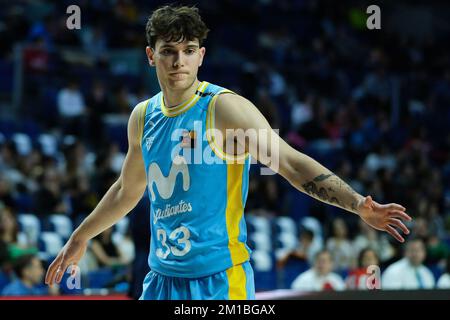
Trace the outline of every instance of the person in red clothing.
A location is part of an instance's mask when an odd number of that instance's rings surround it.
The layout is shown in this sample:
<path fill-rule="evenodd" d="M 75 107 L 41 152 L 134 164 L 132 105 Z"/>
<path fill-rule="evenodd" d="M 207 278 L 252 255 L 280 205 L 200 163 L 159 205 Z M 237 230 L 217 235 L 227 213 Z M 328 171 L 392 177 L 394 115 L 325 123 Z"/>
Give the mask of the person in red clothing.
<path fill-rule="evenodd" d="M 368 276 L 372 274 L 372 272 L 368 271 L 369 266 L 373 265 L 378 266 L 379 264 L 379 258 L 375 250 L 370 248 L 366 248 L 361 250 L 358 257 L 358 267 L 350 271 L 347 277 L 346 282 L 346 286 L 348 289 L 361 290 L 365 290 L 369 288 L 367 282 Z"/>

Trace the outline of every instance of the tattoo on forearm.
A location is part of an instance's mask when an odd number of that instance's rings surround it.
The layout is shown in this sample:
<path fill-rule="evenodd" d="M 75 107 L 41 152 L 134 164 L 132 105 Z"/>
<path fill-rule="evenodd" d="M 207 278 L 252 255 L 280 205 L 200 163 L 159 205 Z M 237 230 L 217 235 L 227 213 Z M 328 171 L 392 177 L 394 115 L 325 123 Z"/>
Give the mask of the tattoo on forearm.
<path fill-rule="evenodd" d="M 345 209 L 346 209 L 349 205 L 352 211 L 356 211 L 356 203 L 352 202 L 350 205 L 346 204 L 344 200 L 339 200 L 338 197 L 329 193 L 338 193 L 343 190 L 347 191 L 352 195 L 357 193 L 347 184 L 339 178 L 334 174 L 322 174 L 312 179 L 314 180 L 304 183 L 302 186 L 305 192 L 310 195 L 318 198 L 323 201 L 331 204 L 335 204 Z M 319 186 L 318 184 L 332 177 L 333 178 L 329 180 L 337 186 L 337 191 L 336 188 Z"/>
<path fill-rule="evenodd" d="M 335 176 L 335 174 L 330 174 L 324 175 L 326 174 L 322 174 L 318 176 L 312 181 L 316 182 L 320 182 L 325 180 L 333 176 Z"/>

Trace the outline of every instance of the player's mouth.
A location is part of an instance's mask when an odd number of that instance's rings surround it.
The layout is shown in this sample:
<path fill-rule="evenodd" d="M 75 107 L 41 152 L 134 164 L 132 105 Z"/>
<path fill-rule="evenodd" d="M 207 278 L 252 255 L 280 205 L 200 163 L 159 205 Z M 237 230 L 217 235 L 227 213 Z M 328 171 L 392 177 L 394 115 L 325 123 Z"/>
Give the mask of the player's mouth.
<path fill-rule="evenodd" d="M 179 79 L 183 79 L 189 74 L 186 72 L 178 72 L 174 73 L 170 73 L 169 75 L 174 78 Z"/>

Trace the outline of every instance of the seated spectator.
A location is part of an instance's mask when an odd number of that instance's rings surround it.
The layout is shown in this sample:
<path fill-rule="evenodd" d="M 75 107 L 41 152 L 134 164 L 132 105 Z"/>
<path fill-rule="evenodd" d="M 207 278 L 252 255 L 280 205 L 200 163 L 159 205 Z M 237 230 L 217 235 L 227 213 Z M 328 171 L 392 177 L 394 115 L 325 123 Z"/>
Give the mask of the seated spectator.
<path fill-rule="evenodd" d="M 374 250 L 376 255 L 377 255 L 382 263 L 390 259 L 394 256 L 395 252 L 387 237 L 371 227 L 363 221 L 359 220 L 359 226 L 360 232 L 354 239 L 352 243 L 353 249 L 356 254 L 356 252 L 360 253 L 364 248 L 370 248 Z"/>
<path fill-rule="evenodd" d="M 346 288 L 355 290 L 357 289 L 362 290 L 368 289 L 367 283 L 368 275 L 369 275 L 368 271 L 368 267 L 373 265 L 378 266 L 379 264 L 379 259 L 376 251 L 370 248 L 366 248 L 361 250 L 358 257 L 358 266 L 356 269 L 350 270 L 349 274 L 346 280 Z"/>
<path fill-rule="evenodd" d="M 324 250 L 316 254 L 314 267 L 301 274 L 294 280 L 291 286 L 292 289 L 306 291 L 313 291 L 334 290 L 338 291 L 346 289 L 343 279 L 337 274 L 333 272 L 333 261 L 330 251 Z"/>
<path fill-rule="evenodd" d="M 75 80 L 70 80 L 65 88 L 61 89 L 58 93 L 57 100 L 58 111 L 61 119 L 61 124 L 65 134 L 81 135 L 85 133 L 86 126 L 85 123 L 85 118 L 87 113 L 87 109 L 83 95 L 79 88 L 79 83 Z"/>
<path fill-rule="evenodd" d="M 299 244 L 298 248 L 289 252 L 277 262 L 277 268 L 283 268 L 287 262 L 291 259 L 298 259 L 307 262 L 312 265 L 315 256 L 320 249 L 314 242 L 314 233 L 308 229 L 304 229 L 300 234 L 299 240 Z"/>
<path fill-rule="evenodd" d="M 333 220 L 332 229 L 333 236 L 327 240 L 326 249 L 331 252 L 333 256 L 334 264 L 335 269 L 340 271 L 345 270 L 352 266 L 354 262 L 354 255 L 352 246 L 348 238 L 347 226 L 344 220 L 339 218 Z"/>
<path fill-rule="evenodd" d="M 446 268 L 445 273 L 441 275 L 437 283 L 436 287 L 440 289 L 450 289 L 450 254 L 447 258 L 446 263 Z"/>
<path fill-rule="evenodd" d="M 2 247 L 3 263 L 3 267 L 8 271 L 12 263 L 19 257 L 24 255 L 37 253 L 39 249 L 32 247 L 28 247 L 18 242 L 18 225 L 15 217 L 12 211 L 8 207 L 0 206 L 0 247 Z"/>
<path fill-rule="evenodd" d="M 390 265 L 385 271 L 382 276 L 382 289 L 430 289 L 434 287 L 435 281 L 433 274 L 428 268 L 423 265 L 426 255 L 425 246 L 423 240 L 417 238 L 409 241 L 406 245 L 404 256 L 404 258 Z"/>
<path fill-rule="evenodd" d="M 44 295 L 48 294 L 49 292 L 46 286 L 39 286 L 43 283 L 44 270 L 41 262 L 36 255 L 24 255 L 17 260 L 14 264 L 14 272 L 17 277 L 18 278 L 5 287 L 2 292 L 2 295 L 7 296 L 21 296 Z"/>
<path fill-rule="evenodd" d="M 66 205 L 63 200 L 63 194 L 62 194 L 60 177 L 55 169 L 48 169 L 39 177 L 40 186 L 39 190 L 35 193 L 34 197 L 35 209 L 36 214 L 40 216 L 44 216 L 57 213 L 65 214 L 68 210 Z"/>
<path fill-rule="evenodd" d="M 113 241 L 112 238 L 113 227 L 110 227 L 92 240 L 91 249 L 98 262 L 100 268 L 105 267 L 110 267 L 114 268 L 124 266 L 126 262 L 125 258 L 120 250 Z"/>
<path fill-rule="evenodd" d="M 426 255 L 427 257 L 425 263 L 428 265 L 444 263 L 447 256 L 450 254 L 449 249 L 445 243 L 434 233 L 430 232 L 427 241 L 427 245 L 426 249 L 427 253 Z"/>

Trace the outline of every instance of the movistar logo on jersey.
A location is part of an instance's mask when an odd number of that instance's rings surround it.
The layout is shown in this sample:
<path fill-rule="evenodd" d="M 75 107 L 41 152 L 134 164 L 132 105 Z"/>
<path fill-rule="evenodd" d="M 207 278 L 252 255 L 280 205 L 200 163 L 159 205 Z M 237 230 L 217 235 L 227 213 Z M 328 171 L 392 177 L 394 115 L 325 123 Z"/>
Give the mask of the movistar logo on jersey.
<path fill-rule="evenodd" d="M 156 200 L 156 196 L 153 190 L 153 185 L 155 184 L 160 197 L 164 199 L 168 199 L 172 197 L 174 191 L 176 179 L 179 173 L 182 175 L 182 186 L 184 191 L 188 191 L 190 187 L 190 177 L 187 163 L 184 157 L 178 155 L 174 157 L 170 171 L 167 177 L 164 176 L 158 164 L 154 162 L 150 164 L 148 171 L 148 189 L 151 196 L 151 200 L 154 201 Z"/>

